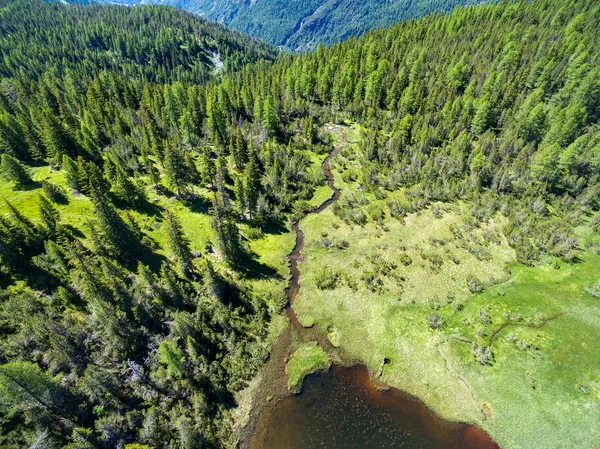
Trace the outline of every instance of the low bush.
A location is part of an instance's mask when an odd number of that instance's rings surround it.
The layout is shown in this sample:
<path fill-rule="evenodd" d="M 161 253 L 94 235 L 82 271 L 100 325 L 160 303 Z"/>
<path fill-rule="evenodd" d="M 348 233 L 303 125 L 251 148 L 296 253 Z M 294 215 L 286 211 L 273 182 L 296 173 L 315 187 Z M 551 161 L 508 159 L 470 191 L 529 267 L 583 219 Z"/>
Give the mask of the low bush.
<path fill-rule="evenodd" d="M 315 284 L 319 290 L 331 290 L 335 289 L 341 285 L 343 276 L 339 271 L 333 269 L 327 268 L 318 273 L 315 278 Z"/>

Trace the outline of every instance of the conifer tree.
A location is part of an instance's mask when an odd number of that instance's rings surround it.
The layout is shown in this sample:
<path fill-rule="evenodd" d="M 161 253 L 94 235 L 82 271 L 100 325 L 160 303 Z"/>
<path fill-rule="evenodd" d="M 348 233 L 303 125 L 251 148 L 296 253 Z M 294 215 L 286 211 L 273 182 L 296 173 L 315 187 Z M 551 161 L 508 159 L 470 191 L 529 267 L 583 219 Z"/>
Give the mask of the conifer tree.
<path fill-rule="evenodd" d="M 130 205 L 140 204 L 143 199 L 143 192 L 130 178 L 125 171 L 120 165 L 114 164 L 114 176 L 111 183 L 112 191 L 118 199 Z"/>
<path fill-rule="evenodd" d="M 216 89 L 213 89 L 207 99 L 206 109 L 207 119 L 207 124 L 210 136 L 213 142 L 218 145 L 223 145 L 226 141 L 226 129 L 227 123 L 225 113 L 222 105 L 219 100 L 219 95 Z"/>
<path fill-rule="evenodd" d="M 216 165 L 214 161 L 209 147 L 207 145 L 201 149 L 200 156 L 200 173 L 203 183 L 208 184 L 215 185 L 216 169 Z"/>
<path fill-rule="evenodd" d="M 238 265 L 242 260 L 244 253 L 241 243 L 238 227 L 232 213 L 231 208 L 227 194 L 224 189 L 222 183 L 217 183 L 217 191 L 213 199 L 212 216 L 212 222 L 218 246 L 225 261 L 232 266 Z"/>
<path fill-rule="evenodd" d="M 0 164 L 0 170 L 4 178 L 15 183 L 15 188 L 22 189 L 32 182 L 31 178 L 24 165 L 19 162 L 20 161 L 9 154 L 5 153 L 2 156 Z"/>
<path fill-rule="evenodd" d="M 245 189 L 244 181 L 243 177 L 237 174 L 234 174 L 234 192 L 235 198 L 238 203 L 240 207 L 240 211 L 245 214 L 247 207 Z"/>
<path fill-rule="evenodd" d="M 53 205 L 47 197 L 43 195 L 39 195 L 39 204 L 39 211 L 42 223 L 44 226 L 50 237 L 54 237 L 56 233 L 60 216 L 58 211 Z"/>
<path fill-rule="evenodd" d="M 7 180 L 15 183 L 15 188 L 20 189 L 24 188 L 28 184 L 32 182 L 32 181 L 25 167 L 15 158 L 9 154 L 5 153 L 1 157 L 0 167 L 2 174 Z"/>
<path fill-rule="evenodd" d="M 177 195 L 181 196 L 189 183 L 193 181 L 196 175 L 196 169 L 192 159 L 188 155 L 187 158 L 185 152 L 180 146 L 173 144 L 166 145 L 163 164 L 167 180 L 170 187 L 176 190 Z"/>
<path fill-rule="evenodd" d="M 185 236 L 181 225 L 178 220 L 174 215 L 167 211 L 165 214 L 164 228 L 165 226 L 166 242 L 167 248 L 171 256 L 177 263 L 182 274 L 186 275 L 193 271 L 193 266 L 192 261 L 193 257 L 189 245 L 189 241 Z"/>
<path fill-rule="evenodd" d="M 79 183 L 79 179 L 77 165 L 74 160 L 65 154 L 62 158 L 62 167 L 65 172 L 65 177 L 67 184 L 70 188 L 74 190 L 81 191 L 81 187 Z"/>
<path fill-rule="evenodd" d="M 246 165 L 243 176 L 244 190 L 244 195 L 247 206 L 249 210 L 250 217 L 252 220 L 260 193 L 261 179 L 261 175 L 256 154 L 251 153 L 249 162 Z"/>
<path fill-rule="evenodd" d="M 97 188 L 96 184 L 92 184 L 91 189 L 91 198 L 95 208 L 95 216 L 97 220 L 97 230 L 100 235 L 97 236 L 112 256 L 124 258 L 130 257 L 139 251 L 139 242 L 134 233 L 119 214 L 102 191 Z"/>
<path fill-rule="evenodd" d="M 273 105 L 273 99 L 269 94 L 265 99 L 263 104 L 262 113 L 262 123 L 265 130 L 269 136 L 273 136 L 277 133 L 280 121 L 276 111 Z"/>

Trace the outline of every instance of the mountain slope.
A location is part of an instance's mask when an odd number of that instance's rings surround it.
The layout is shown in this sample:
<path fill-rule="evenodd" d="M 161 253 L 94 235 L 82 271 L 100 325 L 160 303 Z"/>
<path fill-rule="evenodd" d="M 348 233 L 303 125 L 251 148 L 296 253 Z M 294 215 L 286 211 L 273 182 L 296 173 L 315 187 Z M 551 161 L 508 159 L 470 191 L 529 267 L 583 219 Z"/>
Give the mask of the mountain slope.
<path fill-rule="evenodd" d="M 388 26 L 397 21 L 419 17 L 431 12 L 448 12 L 457 6 L 473 5 L 482 2 L 475 0 L 394 0 L 388 1 L 374 0 L 232 0 L 118 0 L 106 3 L 138 4 L 143 3 L 163 4 L 190 11 L 276 45 L 285 47 L 292 50 L 304 50 L 314 48 L 320 43 L 327 45 L 344 40 L 351 36 L 358 36 L 370 29 Z"/>
<path fill-rule="evenodd" d="M 217 54 L 223 63 L 222 71 L 226 73 L 238 69 L 246 63 L 273 59 L 276 53 L 272 47 L 242 34 L 182 11 L 148 6 L 126 10 L 117 6 L 102 6 L 96 5 L 67 7 L 58 3 L 24 2 L 5 2 L 5 7 L 0 10 L 0 76 L 9 77 L 22 70 L 32 79 L 41 76 L 44 71 L 55 70 L 61 73 L 67 70 L 82 70 L 89 75 L 100 69 L 119 72 L 133 76 L 142 76 L 149 81 L 190 80 L 200 83 L 207 81 L 215 70 L 214 58 Z"/>
<path fill-rule="evenodd" d="M 351 36 L 358 36 L 370 29 L 384 27 L 398 21 L 422 16 L 431 12 L 449 12 L 455 7 L 479 3 L 473 0 L 403 0 L 388 1 L 372 0 L 298 0 L 290 2 L 284 2 L 269 0 L 259 0 L 255 2 L 242 1 L 238 3 L 200 0 L 186 5 L 191 11 L 197 12 L 234 28 L 265 39 L 272 43 L 296 50 L 315 48 L 320 42 L 326 45 L 345 40 Z"/>

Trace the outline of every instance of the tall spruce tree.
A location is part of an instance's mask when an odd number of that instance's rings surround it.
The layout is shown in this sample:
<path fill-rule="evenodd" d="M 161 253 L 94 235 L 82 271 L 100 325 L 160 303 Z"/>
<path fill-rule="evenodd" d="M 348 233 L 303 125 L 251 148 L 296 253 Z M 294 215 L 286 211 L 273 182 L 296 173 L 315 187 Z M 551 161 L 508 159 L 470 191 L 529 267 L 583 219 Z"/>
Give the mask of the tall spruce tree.
<path fill-rule="evenodd" d="M 25 167 L 15 158 L 9 154 L 6 153 L 1 155 L 0 170 L 4 178 L 15 183 L 15 189 L 22 189 L 33 181 L 31 178 Z"/>
<path fill-rule="evenodd" d="M 167 211 L 165 214 L 164 226 L 166 237 L 166 245 L 170 255 L 176 262 L 182 274 L 187 275 L 193 271 L 192 255 L 189 244 L 189 240 L 185 237 L 182 226 L 176 217 L 171 213 Z"/>

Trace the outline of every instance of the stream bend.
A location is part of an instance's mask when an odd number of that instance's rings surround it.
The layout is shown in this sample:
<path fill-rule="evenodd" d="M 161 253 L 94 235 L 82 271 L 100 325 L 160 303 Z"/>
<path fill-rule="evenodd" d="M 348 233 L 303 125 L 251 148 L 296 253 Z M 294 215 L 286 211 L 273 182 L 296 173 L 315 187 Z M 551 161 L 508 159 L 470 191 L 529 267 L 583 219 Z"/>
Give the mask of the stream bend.
<path fill-rule="evenodd" d="M 300 288 L 299 281 L 301 275 L 297 262 L 303 260 L 302 251 L 304 247 L 304 234 L 300 227 L 300 223 L 301 219 L 310 214 L 318 214 L 337 201 L 341 193 L 339 188 L 335 187 L 335 179 L 329 165 L 331 159 L 341 152 L 341 147 L 333 147 L 329 154 L 323 161 L 321 165 L 321 172 L 325 175 L 328 187 L 332 190 L 332 196 L 319 205 L 315 207 L 302 217 L 291 222 L 291 229 L 296 235 L 296 240 L 295 245 L 291 253 L 286 257 L 290 264 L 290 282 L 285 291 L 287 299 L 287 303 L 285 312 L 287 316 L 297 329 L 303 329 L 293 309 L 293 303 Z"/>

